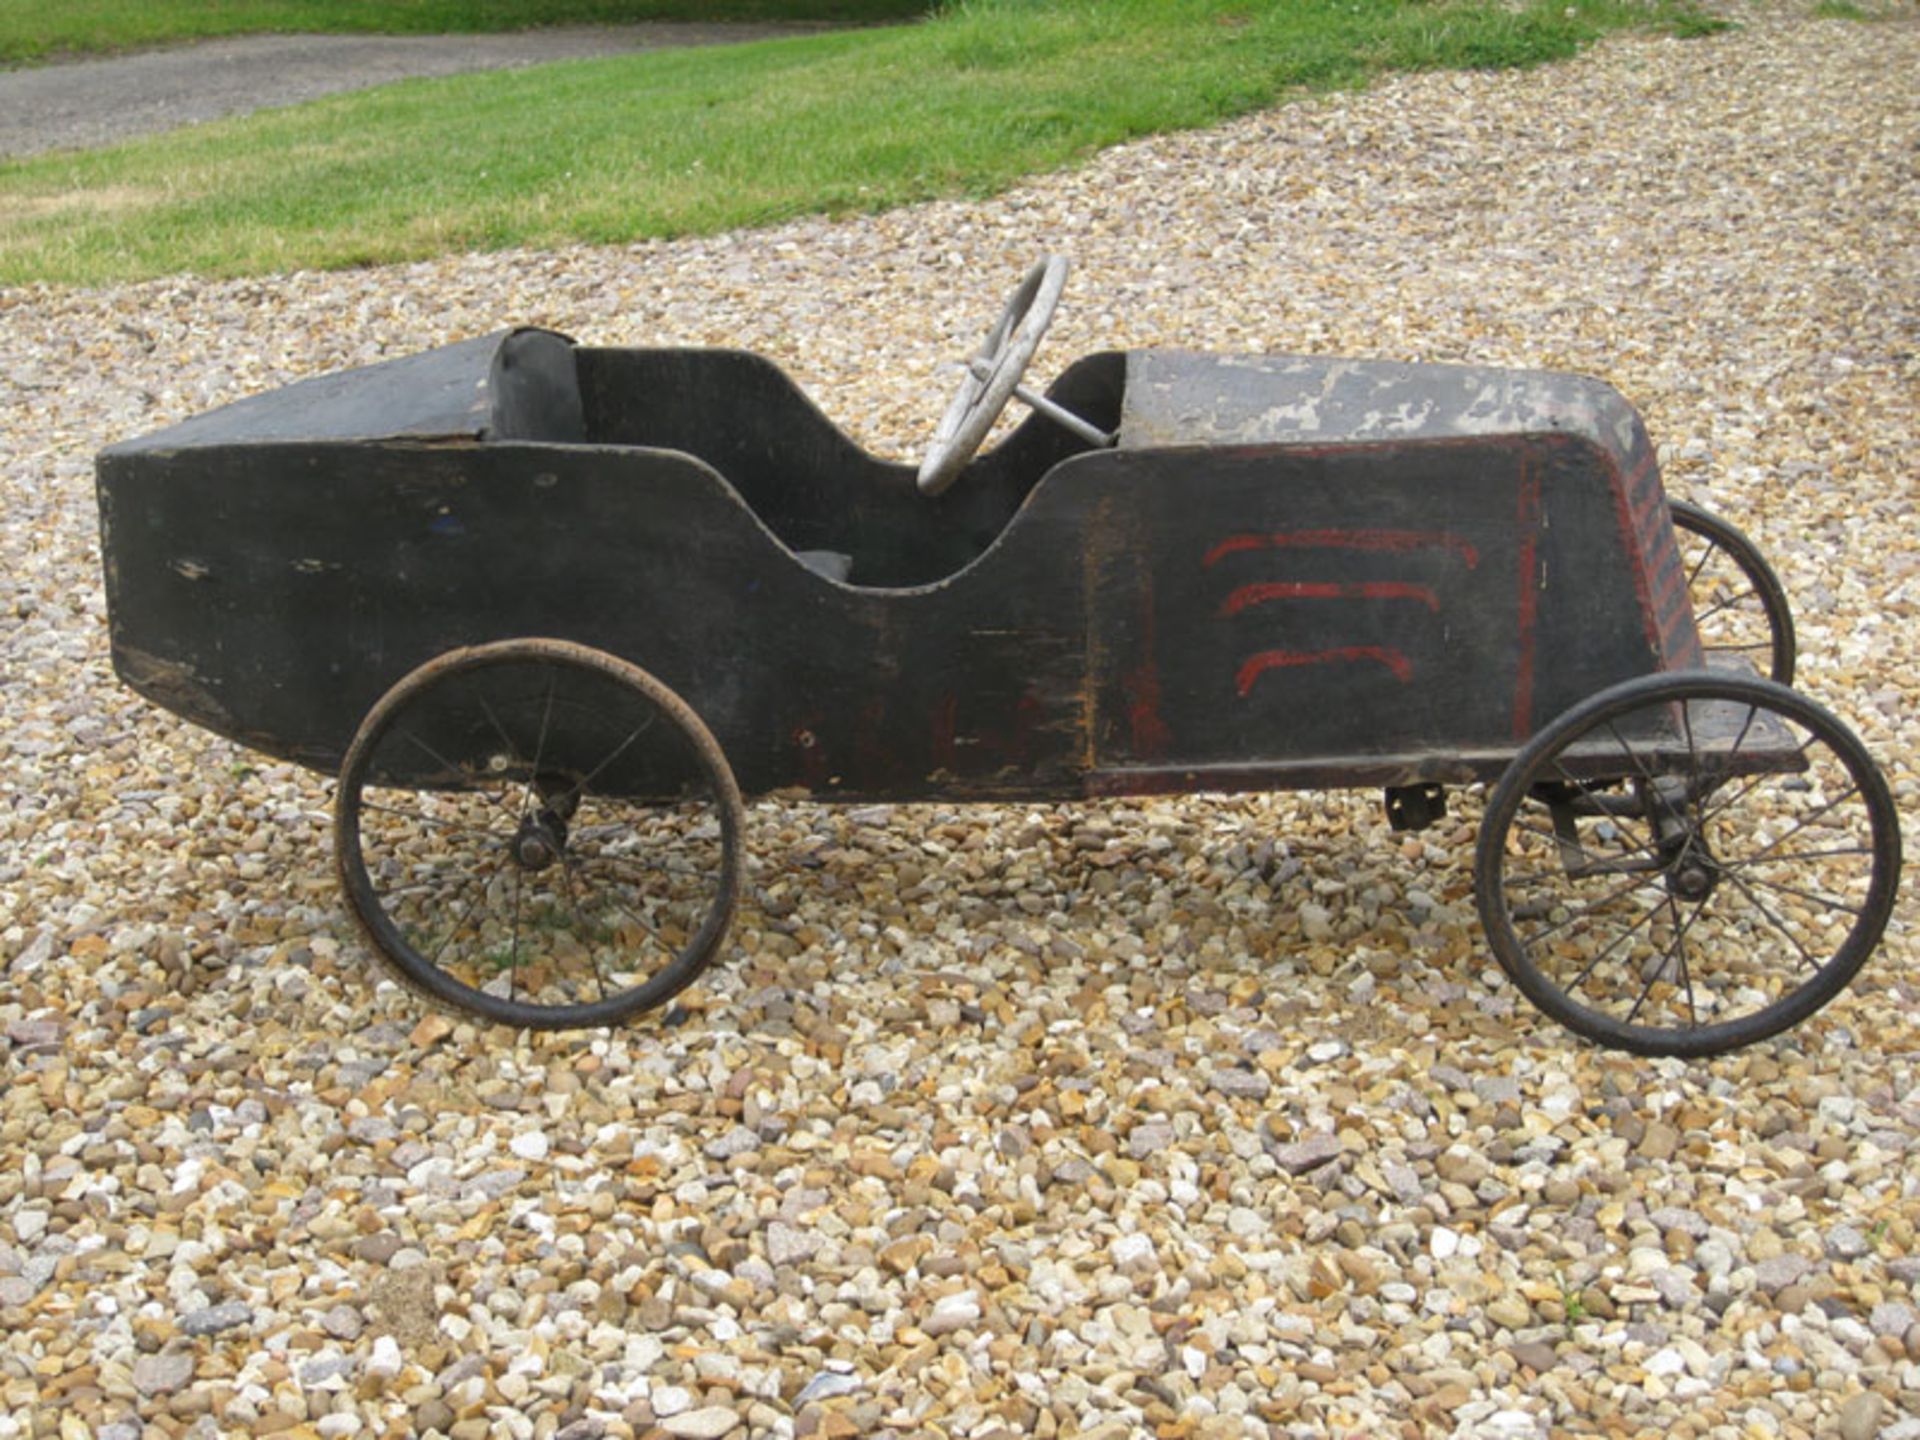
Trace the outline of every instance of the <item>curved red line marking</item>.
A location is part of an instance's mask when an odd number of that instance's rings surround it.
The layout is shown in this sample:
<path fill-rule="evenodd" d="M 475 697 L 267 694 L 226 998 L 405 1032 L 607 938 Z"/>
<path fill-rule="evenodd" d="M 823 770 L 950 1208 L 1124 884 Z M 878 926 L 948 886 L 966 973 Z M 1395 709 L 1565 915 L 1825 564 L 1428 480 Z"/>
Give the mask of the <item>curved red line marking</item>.
<path fill-rule="evenodd" d="M 1373 599 L 1418 601 L 1437 614 L 1439 607 L 1438 598 L 1430 587 L 1421 584 L 1402 582 L 1333 583 L 1329 582 L 1263 582 L 1240 587 L 1229 594 L 1220 612 L 1222 618 L 1234 615 L 1248 608 L 1272 601 L 1292 599 Z"/>
<path fill-rule="evenodd" d="M 1239 696 L 1246 696 L 1260 675 L 1271 669 L 1336 662 L 1372 661 L 1386 666 L 1400 683 L 1408 683 L 1412 677 L 1412 664 L 1400 650 L 1391 647 L 1361 646 L 1314 652 L 1270 650 L 1255 654 L 1242 664 L 1236 676 L 1236 691 Z"/>
<path fill-rule="evenodd" d="M 1203 567 L 1209 567 L 1229 554 L 1268 548 L 1335 548 L 1377 552 L 1406 552 L 1421 549 L 1443 549 L 1456 554 L 1470 570 L 1477 567 L 1479 556 L 1473 545 L 1448 532 L 1383 529 L 1348 530 L 1320 529 L 1264 534 L 1244 534 L 1231 536 L 1212 547 L 1203 559 Z"/>
<path fill-rule="evenodd" d="M 1203 568 L 1212 566 L 1219 560 L 1230 554 L 1267 548 L 1270 542 L 1266 535 L 1244 534 L 1230 537 L 1220 542 L 1208 551 L 1203 561 Z"/>

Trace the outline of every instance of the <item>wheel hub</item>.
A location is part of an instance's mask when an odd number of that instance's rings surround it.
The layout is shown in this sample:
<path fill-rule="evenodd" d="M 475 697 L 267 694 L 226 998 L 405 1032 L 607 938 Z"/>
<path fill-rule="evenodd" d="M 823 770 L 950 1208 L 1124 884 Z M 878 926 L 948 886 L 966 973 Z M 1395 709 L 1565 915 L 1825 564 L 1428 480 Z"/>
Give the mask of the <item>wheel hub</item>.
<path fill-rule="evenodd" d="M 1693 816 L 1694 804 L 1685 781 L 1665 780 L 1647 788 L 1641 799 L 1649 808 L 1667 889 L 1674 898 L 1696 903 L 1705 901 L 1715 891 L 1722 869 L 1708 847 L 1706 838 Z"/>
<path fill-rule="evenodd" d="M 1666 884 L 1670 894 L 1676 898 L 1692 902 L 1702 902 L 1709 898 L 1717 887 L 1721 872 L 1720 867 L 1698 837 L 1687 840 L 1671 861 L 1666 872 Z"/>
<path fill-rule="evenodd" d="M 510 851 L 515 861 L 526 871 L 536 872 L 547 868 L 560 859 L 565 849 L 566 831 L 564 821 L 550 811 L 545 809 L 523 819 L 510 843 Z"/>

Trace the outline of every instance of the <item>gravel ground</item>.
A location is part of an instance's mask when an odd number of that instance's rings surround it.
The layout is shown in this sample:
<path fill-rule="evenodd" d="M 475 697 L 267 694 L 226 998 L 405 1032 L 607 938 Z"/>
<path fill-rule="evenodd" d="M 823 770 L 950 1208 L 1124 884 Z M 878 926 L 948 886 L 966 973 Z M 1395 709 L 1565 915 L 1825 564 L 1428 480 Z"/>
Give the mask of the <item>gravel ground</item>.
<path fill-rule="evenodd" d="M 819 25 L 650 22 L 624 26 L 553 27 L 507 34 L 408 36 L 358 35 L 261 35 L 218 39 L 102 58 L 0 71 L 0 158 L 54 149 L 102 145 L 133 136 L 409 78 L 520 66 L 639 50 L 734 42 L 814 32 Z"/>
<path fill-rule="evenodd" d="M 1911 899 L 1853 991 L 1787 1038 L 1697 1067 L 1599 1053 L 1513 1002 L 1472 925 L 1468 863 L 1474 807 L 1419 837 L 1392 837 L 1366 795 L 905 811 L 756 807 L 756 887 L 732 953 L 672 1018 L 619 1033 L 532 1040 L 428 1015 L 373 972 L 335 898 L 326 852 L 327 784 L 186 728 L 117 688 L 107 665 L 89 465 L 99 444 L 287 379 L 527 319 L 595 340 L 742 343 L 780 359 L 864 442 L 903 455 L 932 429 L 955 355 L 1037 252 L 1066 250 L 1080 267 L 1043 366 L 1098 345 L 1320 351 L 1565 367 L 1606 375 L 1645 409 L 1674 490 L 1735 516 L 1768 550 L 1799 604 L 1803 687 L 1852 718 L 1910 806 L 1918 791 L 1916 453 L 1920 453 L 1919 24 L 1813 21 L 1770 10 L 1726 37 L 1618 40 L 1569 65 L 1523 75 L 1427 75 L 1120 150 L 992 201 L 636 248 L 507 254 L 276 281 L 1 292 L 5 584 L 0 951 L 0 1434 L 923 1435 L 1920 1435 L 1920 1033 Z"/>

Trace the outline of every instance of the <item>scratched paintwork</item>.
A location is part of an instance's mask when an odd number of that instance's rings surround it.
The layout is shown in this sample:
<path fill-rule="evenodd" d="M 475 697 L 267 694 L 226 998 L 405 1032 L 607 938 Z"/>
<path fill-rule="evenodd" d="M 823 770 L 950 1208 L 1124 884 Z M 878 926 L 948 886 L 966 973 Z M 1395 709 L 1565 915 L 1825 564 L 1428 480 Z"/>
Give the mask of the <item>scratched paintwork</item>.
<path fill-rule="evenodd" d="M 747 793 L 800 791 L 832 798 L 1064 798 L 1091 793 L 1491 777 L 1537 725 L 1605 683 L 1678 664 L 1696 643 L 1650 445 L 1632 408 L 1600 382 L 1516 371 L 1154 352 L 1085 356 L 1049 392 L 1122 438 L 1100 451 L 1033 417 L 936 499 L 917 492 L 911 470 L 861 451 L 767 360 L 734 351 L 590 349 L 543 331 L 512 331 L 258 397 L 103 452 L 98 479 L 114 662 L 130 686 L 199 724 L 316 768 L 334 768 L 368 708 L 407 671 L 454 647 L 531 634 L 591 644 L 642 666 L 686 699 L 714 731 Z M 847 558 L 844 579 L 801 559 L 816 550 Z"/>
<path fill-rule="evenodd" d="M 205 718 L 212 728 L 224 731 L 230 728 L 230 720 L 221 704 L 188 663 L 152 655 L 128 643 L 117 648 L 114 658 L 117 671 L 130 687 L 176 713 Z"/>
<path fill-rule="evenodd" d="M 1179 351 L 1131 351 L 1119 444 L 1128 448 L 1346 443 L 1549 433 L 1573 434 L 1624 454 L 1638 451 L 1645 443 L 1643 426 L 1632 406 L 1605 382 L 1568 374 L 1482 367 L 1284 356 L 1215 356 Z"/>

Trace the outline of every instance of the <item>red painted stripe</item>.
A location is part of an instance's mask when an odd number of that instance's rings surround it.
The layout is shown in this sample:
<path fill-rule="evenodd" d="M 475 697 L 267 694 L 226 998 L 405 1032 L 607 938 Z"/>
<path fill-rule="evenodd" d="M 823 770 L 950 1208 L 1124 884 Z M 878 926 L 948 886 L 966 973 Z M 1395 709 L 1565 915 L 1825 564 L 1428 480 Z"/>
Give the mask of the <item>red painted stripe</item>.
<path fill-rule="evenodd" d="M 1704 664 L 1702 644 L 1689 607 L 1681 605 L 1661 630 L 1665 662 L 1668 668 L 1679 669 L 1697 668 Z"/>
<path fill-rule="evenodd" d="M 1437 613 L 1440 604 L 1433 590 L 1425 585 L 1401 582 L 1328 583 L 1316 582 L 1264 582 L 1240 587 L 1227 596 L 1220 613 L 1222 618 L 1237 614 L 1246 609 L 1272 601 L 1294 599 L 1349 599 L 1414 600 Z"/>
<path fill-rule="evenodd" d="M 1243 697 L 1247 695 L 1259 677 L 1268 670 L 1327 663 L 1371 661 L 1386 666 L 1400 683 L 1408 683 L 1412 677 L 1412 664 L 1400 650 L 1391 647 L 1359 646 L 1315 652 L 1269 650 L 1255 654 L 1242 664 L 1236 676 L 1236 692 Z"/>
<path fill-rule="evenodd" d="M 1473 545 L 1447 532 L 1386 529 L 1347 530 L 1339 529 L 1318 529 L 1266 534 L 1243 534 L 1231 536 L 1212 547 L 1205 556 L 1202 566 L 1209 567 L 1229 554 L 1269 548 L 1334 548 L 1364 551 L 1401 553 L 1424 549 L 1442 549 L 1456 554 L 1470 570 L 1478 565 L 1478 551 Z"/>
<path fill-rule="evenodd" d="M 957 695 L 949 693 L 941 696 L 936 703 L 932 712 L 930 753 L 933 766 L 938 769 L 954 769 L 957 756 Z"/>
<path fill-rule="evenodd" d="M 1675 558 L 1674 563 L 1661 563 L 1652 578 L 1651 597 L 1656 609 L 1664 611 L 1678 595 L 1684 594 L 1686 589 L 1684 569 Z"/>
<path fill-rule="evenodd" d="M 1208 551 L 1203 561 L 1203 567 L 1210 567 L 1221 559 L 1231 554 L 1268 548 L 1269 542 L 1267 535 L 1243 534 L 1230 537 L 1220 542 Z"/>
<path fill-rule="evenodd" d="M 1671 550 L 1676 545 L 1670 524 L 1637 525 L 1635 517 L 1636 500 L 1632 490 L 1654 471 L 1654 455 L 1649 450 L 1630 474 L 1616 477 L 1611 486 L 1619 536 L 1636 600 L 1640 609 L 1645 638 L 1658 663 L 1671 664 L 1671 656 L 1663 660 L 1665 642 L 1659 628 L 1653 594 L 1654 577 L 1650 572 L 1651 555 L 1664 545 Z M 1664 500 L 1664 490 L 1659 484 L 1648 484 L 1648 493 Z M 1665 520 L 1664 511 L 1658 511 L 1654 519 Z"/>
<path fill-rule="evenodd" d="M 1656 620 L 1664 633 L 1672 626 L 1678 623 L 1680 616 L 1690 614 L 1691 608 L 1687 596 L 1682 592 L 1670 597 L 1661 604 L 1656 614 Z"/>
<path fill-rule="evenodd" d="M 1517 502 L 1516 526 L 1520 541 L 1518 564 L 1518 603 L 1516 632 L 1518 659 L 1514 689 L 1512 725 L 1515 740 L 1531 735 L 1531 711 L 1533 700 L 1537 615 L 1537 545 L 1540 507 L 1540 481 L 1523 456 Z"/>
<path fill-rule="evenodd" d="M 1120 679 L 1126 698 L 1133 756 L 1137 759 L 1152 760 L 1164 755 L 1173 737 L 1162 715 L 1162 690 L 1157 671 L 1156 623 L 1151 569 L 1144 571 L 1137 599 L 1139 610 L 1139 665 Z"/>
<path fill-rule="evenodd" d="M 1647 483 L 1655 470 L 1656 454 L 1650 449 L 1642 452 L 1638 460 L 1622 482 L 1628 493 L 1636 497 L 1633 503 L 1637 513 L 1651 497 L 1657 497 L 1664 501 L 1664 490 L 1660 485 Z"/>
<path fill-rule="evenodd" d="M 1642 534 L 1651 533 L 1657 523 L 1666 519 L 1664 490 L 1657 486 L 1647 486 L 1644 491 L 1639 489 L 1640 480 L 1636 479 L 1628 482 L 1628 494 L 1632 496 L 1631 513 L 1634 524 Z"/>
<path fill-rule="evenodd" d="M 1662 598 L 1658 599 L 1655 619 L 1661 646 L 1662 664 L 1668 668 L 1691 668 L 1701 663 L 1701 652 L 1694 620 L 1690 594 L 1683 584 L 1672 588 L 1669 594 L 1664 583 L 1659 588 Z"/>

